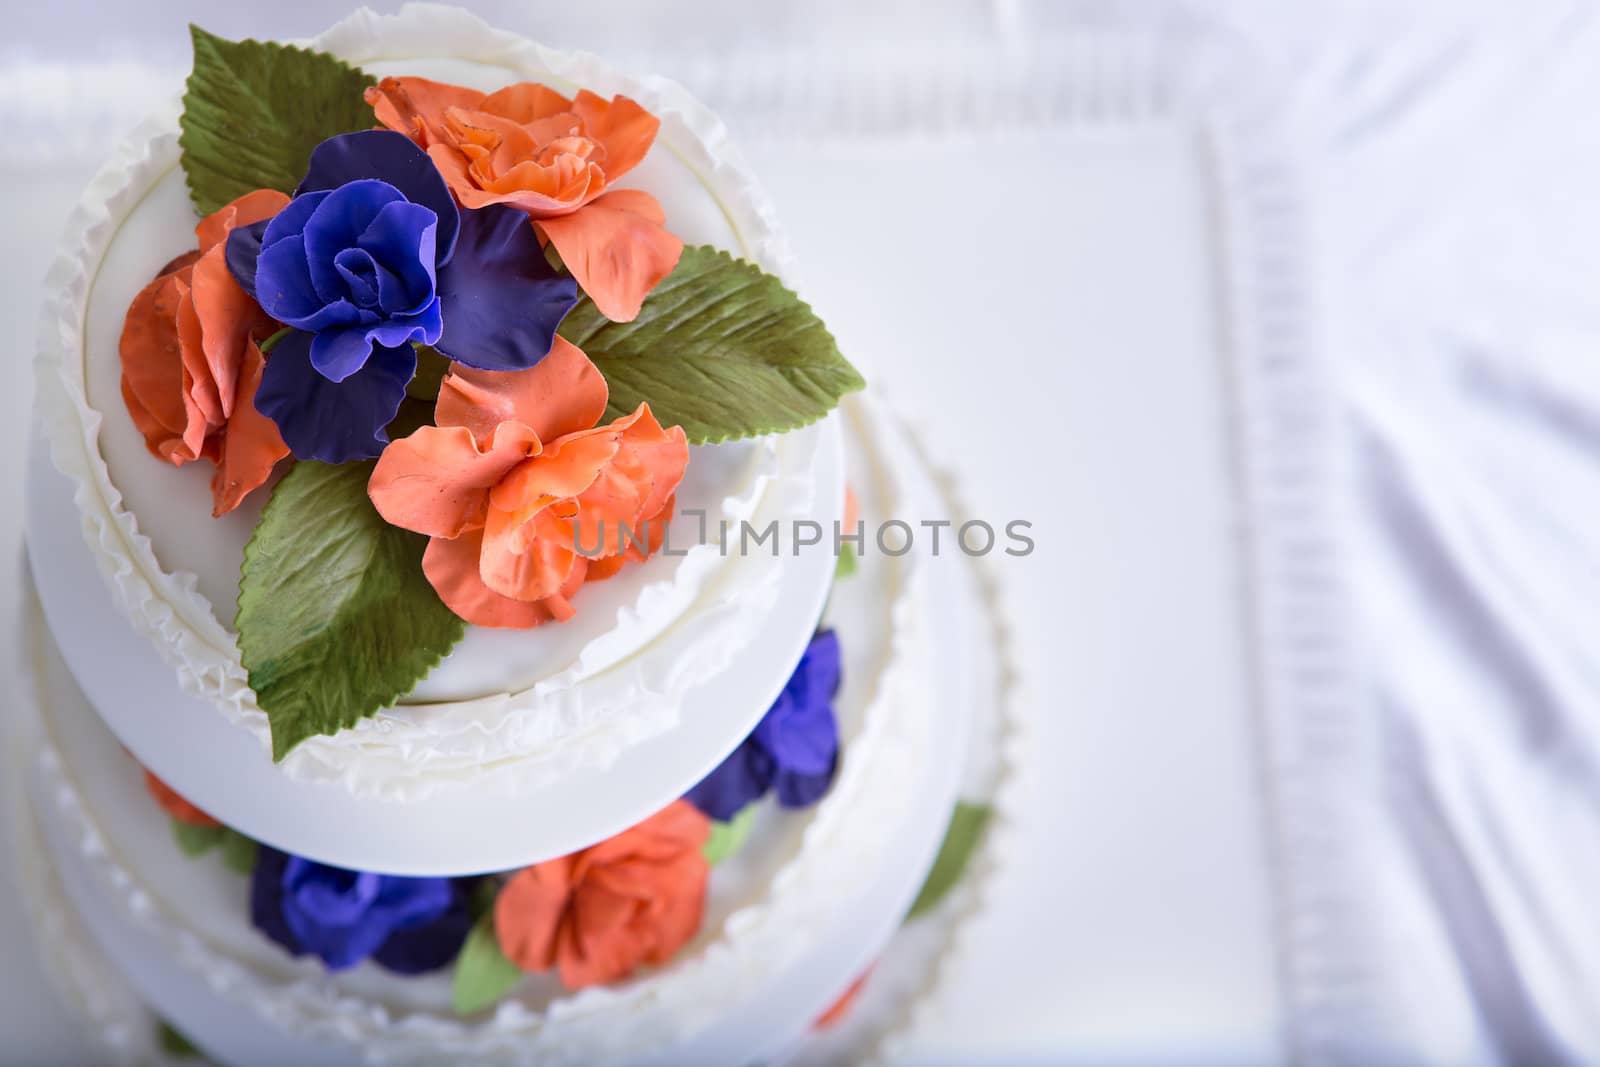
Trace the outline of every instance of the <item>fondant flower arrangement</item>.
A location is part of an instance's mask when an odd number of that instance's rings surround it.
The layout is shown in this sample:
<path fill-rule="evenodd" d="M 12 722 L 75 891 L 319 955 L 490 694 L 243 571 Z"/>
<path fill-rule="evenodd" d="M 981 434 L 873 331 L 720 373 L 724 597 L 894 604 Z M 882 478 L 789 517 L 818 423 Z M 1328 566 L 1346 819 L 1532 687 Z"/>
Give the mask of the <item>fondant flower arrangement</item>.
<path fill-rule="evenodd" d="M 462 1015 L 483 1011 L 507 995 L 527 973 L 552 973 L 569 990 L 615 982 L 671 959 L 700 930 L 710 869 L 740 850 L 751 831 L 761 799 L 770 789 L 784 808 L 809 807 L 826 793 L 838 765 L 839 736 L 833 703 L 841 680 L 840 648 L 834 632 L 818 632 L 782 692 L 746 741 L 687 795 L 641 823 L 588 848 L 504 875 L 463 878 L 402 877 L 336 868 L 262 846 L 222 825 L 146 771 L 147 790 L 171 819 L 179 846 L 190 856 L 218 850 L 226 866 L 251 879 L 250 918 L 259 931 L 295 956 L 313 956 L 331 971 L 345 970 L 368 960 L 397 974 L 417 974 L 454 965 L 454 1004 Z"/>
<path fill-rule="evenodd" d="M 241 657 L 280 759 L 304 738 L 345 728 L 403 697 L 473 625 L 524 628 L 572 617 L 583 584 L 608 578 L 659 548 L 693 446 L 789 430 L 819 419 L 862 381 L 804 302 L 760 269 L 711 248 L 684 247 L 650 193 L 614 186 L 650 152 L 660 121 L 632 100 L 521 83 L 487 93 L 410 77 L 375 79 L 327 54 L 258 41 L 229 42 L 193 27 L 194 63 L 184 100 L 180 158 L 199 219 L 196 248 L 169 262 L 130 304 L 121 339 L 124 403 L 153 456 L 174 464 L 212 462 L 213 514 L 227 514 L 256 491 L 268 496 L 245 554 L 236 622 Z"/>

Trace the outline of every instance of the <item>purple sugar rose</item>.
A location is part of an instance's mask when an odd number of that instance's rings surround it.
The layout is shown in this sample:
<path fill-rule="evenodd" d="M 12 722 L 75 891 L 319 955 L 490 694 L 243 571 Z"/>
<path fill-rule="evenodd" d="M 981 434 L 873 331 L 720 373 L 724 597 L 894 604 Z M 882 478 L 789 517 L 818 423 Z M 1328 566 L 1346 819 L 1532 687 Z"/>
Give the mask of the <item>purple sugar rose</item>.
<path fill-rule="evenodd" d="M 832 700 L 841 684 L 841 653 L 836 635 L 831 631 L 819 631 L 813 638 L 785 688 L 748 738 L 721 764 L 686 794 L 686 798 L 708 817 L 729 822 L 743 807 L 773 790 L 782 806 L 795 808 L 813 805 L 828 789 L 837 768 L 839 740 Z"/>
<path fill-rule="evenodd" d="M 331 970 L 345 970 L 368 958 L 387 969 L 408 975 L 445 967 L 456 957 L 472 924 L 468 903 L 470 879 L 412 878 L 353 871 L 324 865 L 262 846 L 252 878 L 251 913 L 254 926 L 294 955 L 313 954 Z"/>
<path fill-rule="evenodd" d="M 369 130 L 328 138 L 312 152 L 307 175 L 289 204 L 271 219 L 231 231 L 225 251 L 229 270 L 270 316 L 291 328 L 270 350 L 255 406 L 274 421 L 295 457 L 333 463 L 378 456 L 416 368 L 415 344 L 432 345 L 450 359 L 478 369 L 506 371 L 531 368 L 549 352 L 557 326 L 577 300 L 576 282 L 550 266 L 524 213 L 502 205 L 462 211 L 429 157 L 408 138 L 390 130 Z"/>

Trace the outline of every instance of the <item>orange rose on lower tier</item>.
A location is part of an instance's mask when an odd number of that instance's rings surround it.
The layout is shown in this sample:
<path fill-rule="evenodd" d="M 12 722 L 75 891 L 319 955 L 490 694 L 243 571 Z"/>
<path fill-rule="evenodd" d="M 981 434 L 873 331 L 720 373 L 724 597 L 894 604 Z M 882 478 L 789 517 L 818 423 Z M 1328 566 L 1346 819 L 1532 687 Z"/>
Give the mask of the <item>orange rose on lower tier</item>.
<path fill-rule="evenodd" d="M 502 202 L 526 210 L 540 234 L 557 248 L 563 263 L 605 316 L 615 321 L 632 321 L 649 291 L 675 267 L 682 249 L 682 241 L 663 228 L 664 214 L 655 197 L 640 190 L 612 190 L 610 185 L 645 158 L 659 128 L 659 120 L 626 96 L 606 100 L 585 90 L 570 99 L 543 85 L 522 82 L 489 94 L 415 77 L 388 77 L 365 93 L 382 125 L 409 136 L 427 152 L 463 206 L 471 209 Z"/>
<path fill-rule="evenodd" d="M 290 199 L 278 191 L 261 190 L 244 195 L 201 221 L 195 229 L 201 247 L 169 263 L 135 298 L 128 310 L 120 340 L 123 397 L 130 415 L 153 454 L 178 466 L 204 457 L 214 462 L 214 516 L 232 511 L 248 493 L 265 482 L 276 462 L 289 453 L 273 422 L 255 410 L 254 397 L 265 362 L 257 344 L 279 328 L 233 278 L 225 262 L 226 237 L 231 230 L 275 215 Z"/>
<path fill-rule="evenodd" d="M 512 962 L 525 971 L 557 970 L 562 984 L 573 989 L 620 980 L 642 965 L 658 965 L 670 959 L 700 928 L 709 869 L 702 850 L 710 832 L 709 819 L 681 799 L 635 827 L 580 852 L 533 866 L 516 873 L 501 890 L 495 902 L 494 926 L 501 949 Z"/>
<path fill-rule="evenodd" d="M 183 797 L 150 771 L 144 770 L 146 789 L 162 810 L 169 816 L 180 823 L 200 827 L 213 827 L 221 825 L 218 821 Z"/>
<path fill-rule="evenodd" d="M 387 445 L 369 481 L 369 496 L 386 522 L 432 537 L 423 559 L 424 572 L 444 603 L 465 621 L 487 627 L 524 628 L 573 616 L 569 599 L 585 581 L 610 577 L 629 559 L 642 560 L 660 544 L 689 458 L 683 429 L 661 427 L 646 404 L 605 426 L 595 426 L 607 407 L 608 391 L 600 372 L 581 350 L 558 336 L 548 356 L 524 372 L 485 372 L 454 365 L 441 386 L 432 425 Z"/>

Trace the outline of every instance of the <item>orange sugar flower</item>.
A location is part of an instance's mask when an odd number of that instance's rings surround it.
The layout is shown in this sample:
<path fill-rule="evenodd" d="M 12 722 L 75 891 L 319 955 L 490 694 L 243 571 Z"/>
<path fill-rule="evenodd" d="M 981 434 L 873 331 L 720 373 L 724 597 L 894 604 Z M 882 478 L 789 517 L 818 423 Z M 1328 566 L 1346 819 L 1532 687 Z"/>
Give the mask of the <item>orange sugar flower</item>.
<path fill-rule="evenodd" d="M 150 771 L 145 770 L 145 783 L 148 791 L 163 811 L 172 818 L 179 822 L 198 827 L 212 827 L 221 825 L 218 821 L 191 803 L 167 785 Z"/>
<path fill-rule="evenodd" d="M 607 408 L 608 390 L 597 368 L 579 349 L 558 336 L 550 353 L 530 370 L 486 373 L 455 365 L 442 383 L 435 411 L 436 424 L 387 445 L 368 484 L 372 501 L 386 522 L 430 536 L 423 569 L 444 603 L 467 622 L 488 627 L 525 628 L 574 615 L 569 599 L 584 581 L 609 577 L 629 559 L 641 560 L 660 545 L 688 459 L 687 439 L 680 427 L 663 428 L 645 405 L 605 426 L 595 426 Z"/>
<path fill-rule="evenodd" d="M 463 206 L 474 209 L 501 202 L 527 211 L 541 235 L 556 247 L 564 264 L 603 314 L 616 321 L 630 321 L 637 315 L 644 297 L 677 263 L 683 243 L 663 228 L 664 215 L 655 197 L 639 190 L 616 190 L 610 186 L 645 157 L 657 134 L 660 121 L 626 96 L 604 99 L 585 90 L 570 99 L 537 83 L 519 83 L 489 94 L 414 77 L 389 77 L 365 92 L 381 124 L 408 136 L 425 149 Z"/>
<path fill-rule="evenodd" d="M 196 228 L 200 248 L 169 263 L 135 298 L 129 308 L 120 340 L 123 397 L 130 415 L 153 454 L 178 466 L 205 456 L 217 466 L 213 479 L 214 515 L 226 514 L 267 479 L 275 463 L 289 452 L 272 421 L 256 411 L 253 400 L 265 362 L 257 344 L 278 327 L 232 277 L 225 262 L 226 237 L 232 229 L 275 215 L 290 199 L 278 191 L 261 190 L 244 195 L 201 221 Z"/>
<path fill-rule="evenodd" d="M 510 960 L 525 971 L 557 970 L 562 984 L 573 989 L 622 979 L 640 966 L 663 964 L 691 939 L 701 924 L 709 866 L 701 850 L 711 831 L 708 818 L 680 799 L 639 825 L 580 852 L 523 869 L 511 878 L 495 900 L 494 925 L 500 946 Z"/>

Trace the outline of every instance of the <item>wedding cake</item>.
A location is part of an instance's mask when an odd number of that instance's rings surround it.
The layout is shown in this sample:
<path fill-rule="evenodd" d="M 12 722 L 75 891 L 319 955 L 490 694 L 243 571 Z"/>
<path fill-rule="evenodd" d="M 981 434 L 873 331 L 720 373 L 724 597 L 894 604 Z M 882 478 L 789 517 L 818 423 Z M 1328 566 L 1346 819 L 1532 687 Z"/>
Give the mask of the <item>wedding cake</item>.
<path fill-rule="evenodd" d="M 902 920 L 947 889 L 983 822 L 955 805 L 969 731 L 973 595 L 892 528 L 941 507 L 937 482 L 812 309 L 785 284 L 786 246 L 774 212 L 719 121 L 678 87 L 494 30 L 457 9 L 414 4 L 389 17 L 361 11 L 304 45 L 226 40 L 194 27 L 194 66 L 182 98 L 115 149 L 72 218 L 44 322 L 26 526 L 39 614 L 29 654 L 38 708 L 19 747 L 42 856 L 88 941 L 162 1021 L 168 1039 L 224 1062 L 750 1063 L 794 1051 L 840 1004 Z"/>

